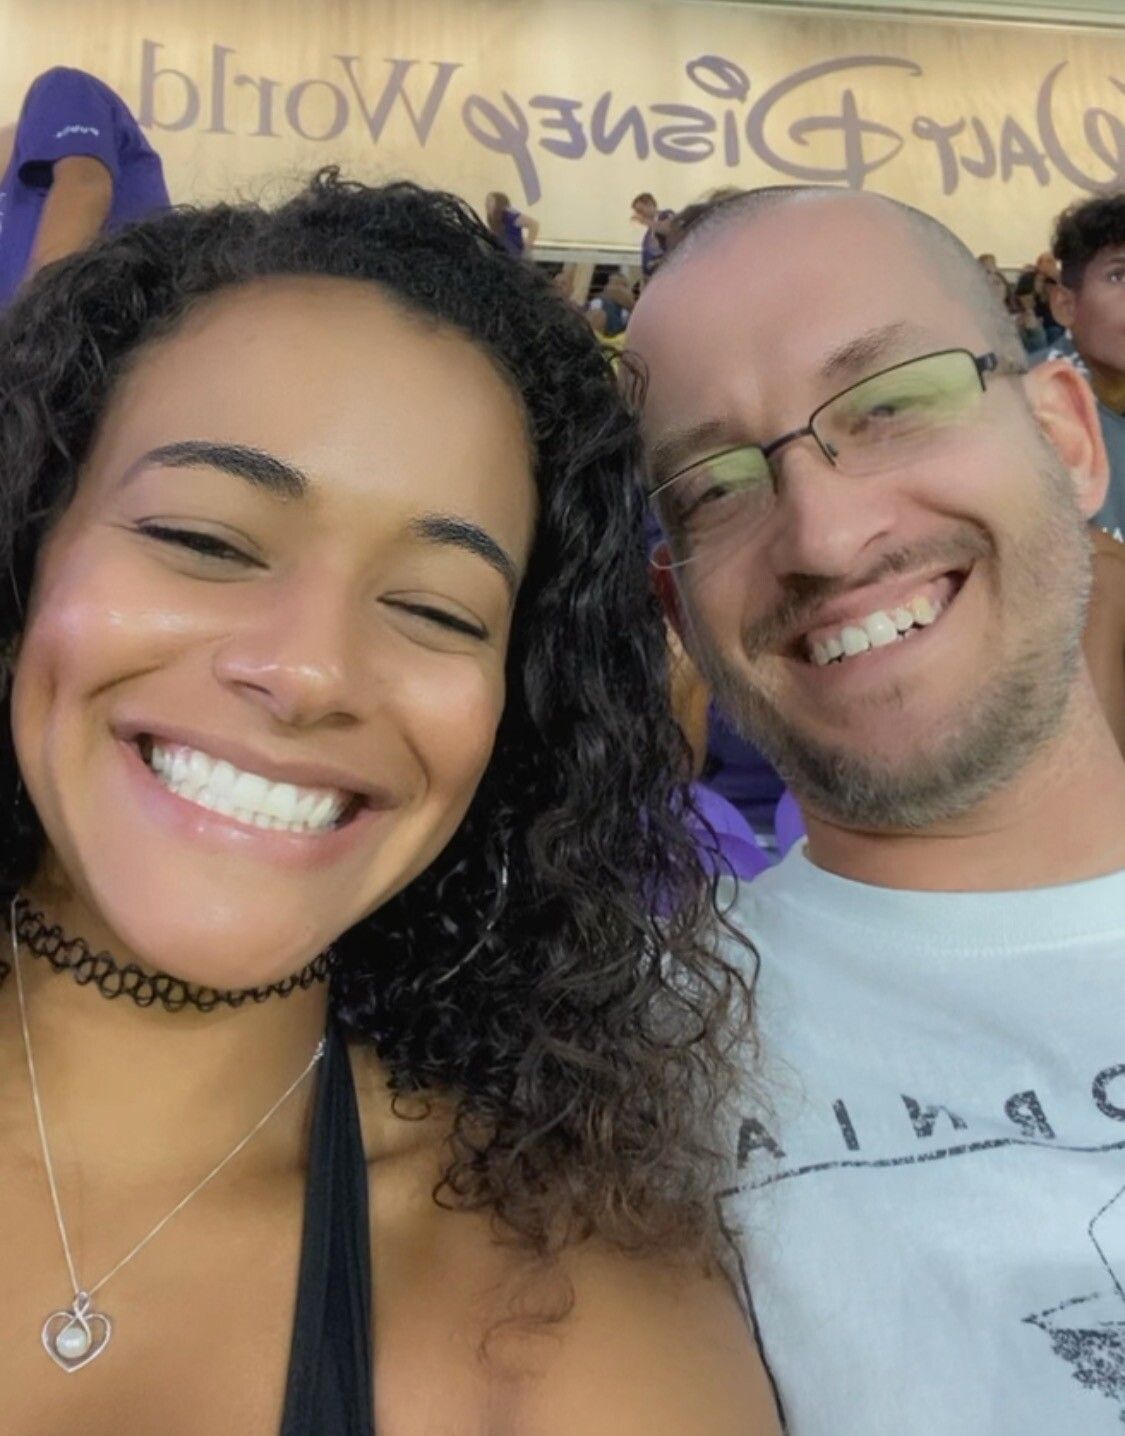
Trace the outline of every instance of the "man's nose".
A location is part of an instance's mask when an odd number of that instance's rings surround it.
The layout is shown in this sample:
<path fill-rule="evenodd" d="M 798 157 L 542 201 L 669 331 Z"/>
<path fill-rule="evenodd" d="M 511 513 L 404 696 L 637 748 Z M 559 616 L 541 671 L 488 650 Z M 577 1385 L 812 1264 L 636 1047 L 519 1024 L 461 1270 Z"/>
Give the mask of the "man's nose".
<path fill-rule="evenodd" d="M 893 525 L 896 503 L 893 484 L 885 475 L 857 477 L 845 474 L 831 464 L 810 434 L 796 439 L 771 457 L 777 492 L 770 550 L 773 569 L 779 577 L 794 574 L 841 578 L 861 568 L 868 549 L 883 550 Z"/>

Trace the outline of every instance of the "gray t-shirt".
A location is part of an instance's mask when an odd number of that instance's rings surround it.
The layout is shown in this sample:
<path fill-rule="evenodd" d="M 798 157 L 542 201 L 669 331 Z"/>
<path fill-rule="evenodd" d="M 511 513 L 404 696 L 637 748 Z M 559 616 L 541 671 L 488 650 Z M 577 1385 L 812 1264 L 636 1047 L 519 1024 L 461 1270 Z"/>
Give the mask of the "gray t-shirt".
<path fill-rule="evenodd" d="M 1092 521 L 1119 541 L 1125 542 L 1125 416 L 1117 414 L 1098 400 L 1097 409 L 1110 467 L 1110 482 L 1105 502 Z M 1064 358 L 1088 378 L 1088 370 L 1068 333 L 1047 349 L 1032 355 L 1030 361 L 1033 365 L 1053 359 Z"/>
<path fill-rule="evenodd" d="M 778 866 L 741 888 L 731 916 L 758 947 L 757 1020 L 762 1053 L 736 1136 L 737 1172 L 722 1209 L 739 1234 L 745 1289 L 793 1436 L 1120 1436 L 1125 1427 L 1125 872 L 1074 885 L 1007 893 L 935 893 L 888 889 L 844 879 L 815 867 L 800 845 Z"/>

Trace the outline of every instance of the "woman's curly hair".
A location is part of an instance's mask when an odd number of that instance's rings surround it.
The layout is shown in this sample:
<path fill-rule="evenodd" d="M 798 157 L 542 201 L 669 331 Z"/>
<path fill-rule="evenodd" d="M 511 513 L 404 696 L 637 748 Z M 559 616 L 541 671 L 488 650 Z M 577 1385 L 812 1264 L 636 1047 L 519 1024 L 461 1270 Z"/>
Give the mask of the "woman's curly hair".
<path fill-rule="evenodd" d="M 745 1017 L 746 985 L 707 941 L 716 887 L 687 827 L 686 747 L 668 709 L 665 632 L 645 568 L 643 496 L 629 478 L 636 439 L 610 370 L 584 323 L 531 267 L 511 261 L 459 199 L 401 182 L 371 189 L 328 170 L 274 212 L 249 204 L 177 210 L 106 239 L 38 276 L 0 322 L 0 561 L 11 577 L 0 600 L 0 643 L 18 641 L 40 543 L 74 491 L 95 432 L 121 378 L 150 342 L 175 330 L 192 306 L 221 290 L 271 276 L 307 274 L 376 283 L 421 322 L 454 326 L 490 355 L 523 401 L 533 448 L 540 512 L 532 557 L 518 598 L 508 659 L 508 696 L 492 759 L 462 827 L 428 872 L 340 939 L 330 1001 L 348 1030 L 375 1045 L 396 1094 L 440 1094 L 455 1110 L 450 1155 L 437 1200 L 494 1213 L 504 1228 L 541 1255 L 593 1233 L 626 1250 L 707 1257 L 719 1233 L 713 1197 L 722 1161 L 719 1114 L 733 1078 L 731 1054 Z M 34 875 L 45 838 L 19 784 L 9 715 L 0 744 L 0 880 L 10 894 Z"/>

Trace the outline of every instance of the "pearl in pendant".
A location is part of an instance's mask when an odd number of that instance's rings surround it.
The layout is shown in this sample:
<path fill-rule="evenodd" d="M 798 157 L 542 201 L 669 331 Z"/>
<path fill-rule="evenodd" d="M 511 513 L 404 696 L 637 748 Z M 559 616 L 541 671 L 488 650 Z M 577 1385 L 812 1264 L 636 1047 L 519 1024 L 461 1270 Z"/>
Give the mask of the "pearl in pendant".
<path fill-rule="evenodd" d="M 76 1322 L 63 1329 L 53 1341 L 58 1354 L 67 1360 L 76 1360 L 85 1355 L 89 1348 L 91 1339 L 90 1334 L 84 1326 Z"/>

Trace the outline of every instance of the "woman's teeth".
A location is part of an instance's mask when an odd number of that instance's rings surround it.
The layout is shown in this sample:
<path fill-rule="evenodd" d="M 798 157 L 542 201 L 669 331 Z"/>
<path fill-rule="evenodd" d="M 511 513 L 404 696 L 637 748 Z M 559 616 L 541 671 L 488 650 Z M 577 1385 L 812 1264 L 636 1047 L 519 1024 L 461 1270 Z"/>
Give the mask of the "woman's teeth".
<path fill-rule="evenodd" d="M 905 637 L 916 627 L 927 627 L 935 621 L 946 605 L 939 601 L 935 602 L 924 596 L 911 598 L 904 606 L 887 611 L 876 611 L 857 624 L 845 625 L 836 633 L 807 645 L 809 657 L 816 666 L 824 666 L 835 660 L 843 660 L 893 643 Z"/>
<path fill-rule="evenodd" d="M 350 797 L 335 790 L 302 788 L 288 783 L 275 783 L 260 775 L 240 770 L 224 760 L 215 759 L 200 751 L 180 746 L 165 746 L 153 740 L 146 760 L 159 781 L 177 796 L 248 825 L 303 834 L 322 832 L 332 829 L 349 805 Z"/>

